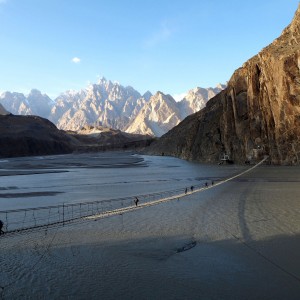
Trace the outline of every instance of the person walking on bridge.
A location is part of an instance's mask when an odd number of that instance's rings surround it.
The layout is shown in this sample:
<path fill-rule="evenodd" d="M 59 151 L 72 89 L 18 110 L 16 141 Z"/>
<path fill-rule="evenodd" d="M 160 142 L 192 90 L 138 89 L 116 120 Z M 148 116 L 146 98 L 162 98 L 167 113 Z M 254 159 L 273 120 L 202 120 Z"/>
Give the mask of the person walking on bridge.
<path fill-rule="evenodd" d="M 3 228 L 4 224 L 1 219 L 0 221 L 0 235 L 3 234 L 4 234 L 4 232 L 2 228 Z"/>
<path fill-rule="evenodd" d="M 134 202 L 137 207 L 138 205 L 139 200 L 136 196 Z"/>

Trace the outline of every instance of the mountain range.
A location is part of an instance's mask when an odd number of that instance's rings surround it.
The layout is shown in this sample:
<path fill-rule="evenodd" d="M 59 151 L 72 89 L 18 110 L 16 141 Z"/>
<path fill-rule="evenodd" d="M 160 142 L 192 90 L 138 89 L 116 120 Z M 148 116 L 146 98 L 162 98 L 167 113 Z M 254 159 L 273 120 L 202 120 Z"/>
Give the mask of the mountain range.
<path fill-rule="evenodd" d="M 8 112 L 18 115 L 36 115 L 48 119 L 54 123 L 59 129 L 77 131 L 86 125 L 102 126 L 119 130 L 129 133 L 157 136 L 159 137 L 181 122 L 186 116 L 199 110 L 204 107 L 209 99 L 225 88 L 225 85 L 220 84 L 215 88 L 196 88 L 189 91 L 181 101 L 176 102 L 172 96 L 158 92 L 153 96 L 149 91 L 142 95 L 133 88 L 129 86 L 125 87 L 118 83 L 114 83 L 102 77 L 96 84 L 91 84 L 85 89 L 78 91 L 67 91 L 61 94 L 54 100 L 50 99 L 46 94 L 34 89 L 26 96 L 22 93 L 10 92 L 3 93 L 0 97 L 0 102 Z"/>

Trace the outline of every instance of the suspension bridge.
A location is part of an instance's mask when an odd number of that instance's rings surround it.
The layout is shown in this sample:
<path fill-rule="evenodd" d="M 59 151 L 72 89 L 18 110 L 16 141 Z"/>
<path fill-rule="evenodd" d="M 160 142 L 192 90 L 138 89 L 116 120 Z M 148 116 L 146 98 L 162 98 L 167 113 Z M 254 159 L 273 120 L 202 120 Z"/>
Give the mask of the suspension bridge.
<path fill-rule="evenodd" d="M 32 208 L 19 209 L 0 211 L 0 218 L 4 223 L 5 235 L 34 230 L 36 230 L 59 225 L 63 226 L 68 223 L 78 220 L 89 220 L 103 218 L 130 212 L 147 207 L 182 198 L 192 194 L 202 192 L 208 189 L 214 188 L 243 175 L 251 171 L 263 163 L 269 157 L 265 157 L 264 159 L 252 167 L 236 175 L 217 182 L 204 184 L 194 185 L 192 190 L 190 186 L 186 191 L 186 187 L 162 192 L 140 195 L 132 196 L 121 198 L 96 201 L 48 206 Z M 140 199 L 137 206 L 134 202 L 136 198 Z"/>

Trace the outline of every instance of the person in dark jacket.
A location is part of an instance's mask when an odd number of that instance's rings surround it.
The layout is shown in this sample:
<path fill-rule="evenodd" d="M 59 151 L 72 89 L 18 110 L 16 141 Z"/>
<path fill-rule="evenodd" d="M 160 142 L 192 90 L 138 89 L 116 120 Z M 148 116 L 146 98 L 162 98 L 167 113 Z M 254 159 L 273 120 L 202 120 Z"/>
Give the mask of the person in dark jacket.
<path fill-rule="evenodd" d="M 1 219 L 0 221 L 0 235 L 3 234 L 4 234 L 4 232 L 2 228 L 3 228 L 4 224 Z"/>
<path fill-rule="evenodd" d="M 136 196 L 134 202 L 137 207 L 138 205 L 139 200 Z"/>

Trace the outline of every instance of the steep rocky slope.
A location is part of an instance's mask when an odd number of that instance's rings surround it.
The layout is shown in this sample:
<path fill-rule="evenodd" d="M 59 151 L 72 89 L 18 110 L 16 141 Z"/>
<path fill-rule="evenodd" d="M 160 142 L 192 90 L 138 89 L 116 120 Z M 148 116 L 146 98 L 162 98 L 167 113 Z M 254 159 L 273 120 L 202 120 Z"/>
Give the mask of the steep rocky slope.
<path fill-rule="evenodd" d="M 23 156 L 38 155 L 59 154 L 72 152 L 75 148 L 76 143 L 78 142 L 59 130 L 49 121 L 40 117 L 32 116 L 17 116 L 11 114 L 7 115 L 0 115 L 0 157 L 10 157 Z"/>
<path fill-rule="evenodd" d="M 5 115 L 9 114 L 9 113 L 0 103 L 0 115 Z"/>
<path fill-rule="evenodd" d="M 126 130 L 126 132 L 131 133 L 146 134 L 159 137 L 165 133 L 178 124 L 181 120 L 181 115 L 176 102 L 170 95 L 165 95 L 158 91 L 140 111 L 136 117 Z"/>
<path fill-rule="evenodd" d="M 249 60 L 233 74 L 226 89 L 208 102 L 206 107 L 199 112 L 188 117 L 176 127 L 161 138 L 159 142 L 155 143 L 150 150 L 153 153 L 163 153 L 192 160 L 205 161 L 218 161 L 220 156 L 225 153 L 236 162 L 258 159 L 264 155 L 269 155 L 271 162 L 275 164 L 299 164 L 300 160 L 300 45 L 300 5 L 292 22 L 284 31 L 281 36 L 257 55 Z"/>

